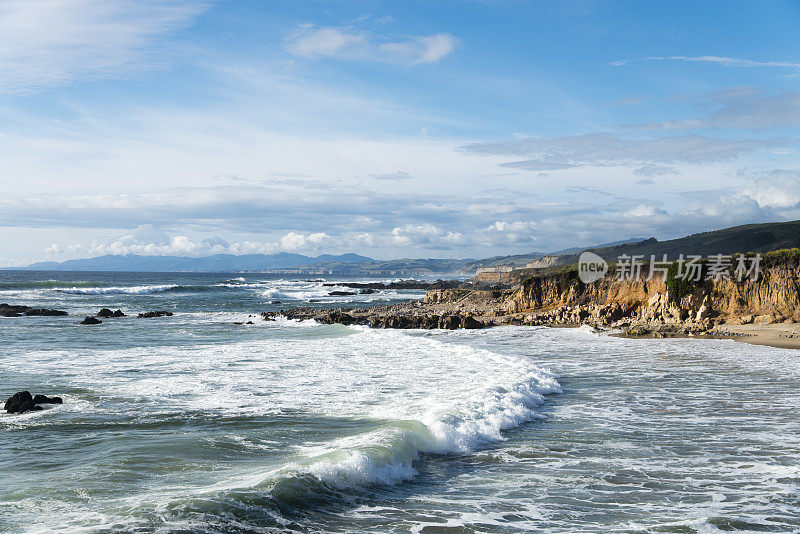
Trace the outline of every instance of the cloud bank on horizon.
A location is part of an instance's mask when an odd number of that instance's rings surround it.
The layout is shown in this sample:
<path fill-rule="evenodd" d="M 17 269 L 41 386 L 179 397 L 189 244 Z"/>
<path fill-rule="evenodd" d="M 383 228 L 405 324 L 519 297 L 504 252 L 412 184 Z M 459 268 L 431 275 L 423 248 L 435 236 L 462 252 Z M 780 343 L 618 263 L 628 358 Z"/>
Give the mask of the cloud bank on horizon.
<path fill-rule="evenodd" d="M 8 0 L 0 5 L 0 152 L 3 164 L 0 203 L 0 266 L 107 254 L 322 253 L 357 252 L 374 257 L 476 257 L 558 249 L 648 235 L 664 239 L 732 225 L 800 218 L 800 43 L 793 37 L 800 22 L 800 6 L 795 2 L 707 2 L 702 5 L 626 4 L 589 0 L 576 4 L 534 0 L 515 2 L 335 2 L 200 2 L 184 0 Z"/>

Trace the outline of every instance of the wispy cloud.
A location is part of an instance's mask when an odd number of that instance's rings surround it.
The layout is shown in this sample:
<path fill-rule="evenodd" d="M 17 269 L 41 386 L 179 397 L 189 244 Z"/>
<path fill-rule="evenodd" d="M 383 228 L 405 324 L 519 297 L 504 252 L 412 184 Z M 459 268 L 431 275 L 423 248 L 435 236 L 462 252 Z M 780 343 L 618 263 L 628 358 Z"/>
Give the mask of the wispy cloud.
<path fill-rule="evenodd" d="M 409 173 L 402 171 L 398 171 L 394 172 L 377 174 L 371 174 L 370 177 L 379 180 L 386 180 L 390 181 L 405 180 L 412 178 L 412 177 Z"/>
<path fill-rule="evenodd" d="M 111 2 L 103 0 L 6 0 L 0 3 L 0 92 L 22 92 L 91 79 L 117 75 L 165 63 L 168 58 L 163 50 L 155 51 L 153 45 L 173 32 L 188 25 L 194 18 L 208 7 L 207 3 L 184 0 L 147 0 Z"/>
<path fill-rule="evenodd" d="M 294 55 L 310 58 L 324 56 L 333 57 L 341 59 L 358 59 L 366 57 L 370 44 L 369 39 L 366 34 L 333 27 L 321 27 L 305 26 L 287 39 L 285 44 L 287 51 Z"/>
<path fill-rule="evenodd" d="M 770 60 L 764 61 L 709 55 L 701 56 L 672 56 L 664 57 L 656 56 L 645 58 L 648 61 L 678 61 L 708 63 L 713 63 L 731 67 L 772 67 L 800 69 L 800 63 L 785 61 L 780 61 Z"/>
<path fill-rule="evenodd" d="M 680 174 L 676 168 L 669 166 L 652 164 L 648 164 L 634 170 L 633 174 L 640 177 L 651 178 L 659 176 L 674 175 Z"/>
<path fill-rule="evenodd" d="M 304 25 L 285 40 L 285 47 L 288 52 L 294 55 L 307 58 L 330 57 L 346 60 L 363 60 L 392 62 L 411 65 L 437 63 L 455 50 L 459 40 L 446 32 L 427 36 L 412 36 L 399 40 L 392 40 L 376 36 L 368 32 L 342 27 L 319 27 L 312 25 Z"/>
<path fill-rule="evenodd" d="M 771 95 L 765 95 L 745 89 L 739 92 L 728 92 L 712 95 L 712 99 L 720 107 L 703 115 L 688 119 L 671 120 L 656 124 L 644 125 L 648 127 L 658 127 L 666 129 L 681 130 L 708 128 L 733 128 L 745 130 L 755 130 L 769 128 L 800 127 L 800 91 L 794 91 Z"/>
<path fill-rule="evenodd" d="M 640 59 L 626 59 L 613 61 L 610 65 L 617 66 L 623 66 L 638 61 L 673 61 L 697 63 L 709 63 L 716 64 L 728 67 L 743 67 L 747 68 L 760 67 L 770 67 L 779 68 L 800 69 L 800 63 L 780 60 L 755 60 L 722 56 L 708 55 L 700 56 L 652 56 Z"/>
<path fill-rule="evenodd" d="M 503 143 L 483 143 L 464 146 L 461 150 L 475 155 L 527 158 L 523 160 L 504 162 L 502 166 L 537 171 L 557 170 L 585 166 L 626 165 L 633 164 L 668 164 L 680 162 L 694 164 L 731 160 L 745 153 L 787 145 L 791 141 L 786 139 L 772 139 L 768 140 L 754 139 L 728 140 L 697 135 L 687 135 L 646 139 L 630 139 L 607 133 L 598 133 L 554 138 L 534 138 Z"/>

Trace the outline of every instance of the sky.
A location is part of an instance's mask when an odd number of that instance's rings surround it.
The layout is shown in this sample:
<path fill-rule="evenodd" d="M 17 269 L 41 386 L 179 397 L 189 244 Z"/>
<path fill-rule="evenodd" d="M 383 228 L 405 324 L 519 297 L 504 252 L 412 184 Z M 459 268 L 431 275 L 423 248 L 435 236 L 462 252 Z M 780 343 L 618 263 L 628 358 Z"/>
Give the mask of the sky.
<path fill-rule="evenodd" d="M 476 258 L 592 245 L 635 237 L 665 239 L 747 223 L 800 219 L 800 2 L 680 1 L 663 2 L 520 0 L 444 0 L 362 1 L 2 0 L 0 8 L 0 265 L 19 266 L 34 262 L 127 253 L 193 255 L 291 252 L 309 254 L 355 252 L 378 258 L 425 257 Z"/>

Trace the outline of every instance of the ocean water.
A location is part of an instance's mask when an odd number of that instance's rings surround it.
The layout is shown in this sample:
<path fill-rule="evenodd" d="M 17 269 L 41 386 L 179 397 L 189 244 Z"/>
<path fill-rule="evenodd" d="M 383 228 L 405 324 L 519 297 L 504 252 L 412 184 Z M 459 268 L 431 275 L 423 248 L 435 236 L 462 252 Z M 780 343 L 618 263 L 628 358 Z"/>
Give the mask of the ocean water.
<path fill-rule="evenodd" d="M 70 317 L 0 318 L 0 394 L 5 397 L 21 389 L 63 397 L 65 403 L 24 415 L 0 414 L 0 532 L 434 532 L 800 532 L 800 360 L 794 351 L 713 340 L 625 340 L 583 328 L 506 327 L 477 331 L 391 331 L 287 321 L 265 322 L 252 314 L 312 302 L 322 306 L 420 298 L 420 292 L 398 291 L 332 298 L 320 281 L 277 279 L 259 275 L 0 272 L 0 302 L 65 309 Z M 101 326 L 79 326 L 79 319 L 104 307 L 135 313 L 163 309 L 175 312 L 173 317 L 106 319 Z"/>

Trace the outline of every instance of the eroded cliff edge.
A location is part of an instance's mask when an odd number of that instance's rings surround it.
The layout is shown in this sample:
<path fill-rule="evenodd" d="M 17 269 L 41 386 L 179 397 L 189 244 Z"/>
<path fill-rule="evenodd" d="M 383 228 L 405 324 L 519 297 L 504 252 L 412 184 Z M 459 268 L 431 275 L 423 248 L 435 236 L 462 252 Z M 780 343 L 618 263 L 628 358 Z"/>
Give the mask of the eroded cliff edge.
<path fill-rule="evenodd" d="M 726 275 L 710 278 L 704 270 L 700 281 L 681 281 L 670 275 L 654 274 L 648 281 L 646 271 L 639 279 L 617 279 L 613 270 L 599 280 L 588 284 L 581 281 L 575 266 L 522 276 L 512 287 L 431 289 L 423 301 L 368 308 L 327 310 L 304 308 L 281 312 L 288 317 L 298 319 L 314 319 L 326 323 L 360 324 L 388 328 L 472 328 L 508 324 L 531 325 L 575 325 L 586 324 L 596 327 L 613 327 L 623 329 L 631 335 L 688 335 L 707 334 L 720 325 L 763 324 L 800 322 L 800 249 L 766 254 L 762 261 L 758 278 L 744 277 L 738 281 L 732 268 Z M 278 314 L 264 314 L 268 320 Z"/>

